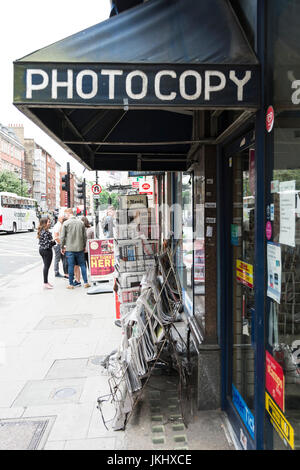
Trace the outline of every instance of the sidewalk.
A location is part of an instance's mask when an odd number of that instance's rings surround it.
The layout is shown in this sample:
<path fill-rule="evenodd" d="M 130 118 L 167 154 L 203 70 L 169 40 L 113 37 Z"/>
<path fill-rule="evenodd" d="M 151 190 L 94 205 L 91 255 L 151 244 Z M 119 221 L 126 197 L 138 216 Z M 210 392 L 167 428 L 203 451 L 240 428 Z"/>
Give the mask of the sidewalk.
<path fill-rule="evenodd" d="M 66 289 L 67 281 L 60 278 L 55 278 L 52 271 L 48 279 L 56 286 L 53 290 L 44 290 L 42 286 L 42 263 L 0 289 L 0 414 L 1 424 L 8 424 L 0 427 L 0 449 L 13 448 L 78 449 L 122 449 L 124 432 L 107 431 L 103 424 L 100 413 L 96 406 L 98 397 L 108 392 L 107 376 L 103 375 L 99 362 L 120 343 L 121 330 L 114 325 L 113 294 L 86 295 L 86 290 L 82 287 L 71 290 Z"/>
<path fill-rule="evenodd" d="M 87 295 L 83 287 L 72 290 L 66 289 L 67 281 L 53 276 L 52 271 L 49 279 L 54 285 L 54 290 L 44 290 L 42 286 L 42 264 L 26 272 L 0 289 L 0 449 L 92 450 L 187 449 L 227 450 L 234 449 L 227 427 L 226 419 L 222 412 L 194 412 L 188 428 L 184 428 L 178 406 L 176 377 L 151 377 L 124 431 L 107 430 L 103 424 L 100 412 L 97 408 L 97 398 L 110 392 L 105 369 L 100 366 L 100 361 L 121 343 L 122 330 L 114 325 L 114 298 L 112 294 Z M 114 410 L 112 405 L 106 404 L 105 417 L 113 416 Z"/>

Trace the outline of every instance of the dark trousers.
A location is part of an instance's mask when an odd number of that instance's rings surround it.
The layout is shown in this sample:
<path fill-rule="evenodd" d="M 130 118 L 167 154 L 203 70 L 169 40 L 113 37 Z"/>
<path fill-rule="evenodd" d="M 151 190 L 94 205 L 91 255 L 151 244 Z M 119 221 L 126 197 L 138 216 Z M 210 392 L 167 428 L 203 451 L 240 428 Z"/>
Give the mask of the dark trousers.
<path fill-rule="evenodd" d="M 52 260 L 53 255 L 52 248 L 46 249 L 39 248 L 39 252 L 43 260 L 44 266 L 43 271 L 44 283 L 48 283 L 48 274 L 49 270 Z"/>
<path fill-rule="evenodd" d="M 69 274 L 68 273 L 68 264 L 67 259 L 65 254 L 63 255 L 61 255 L 62 260 L 63 264 L 63 270 L 65 275 Z"/>
<path fill-rule="evenodd" d="M 87 267 L 89 268 L 88 253 L 86 252 L 84 253 L 86 262 L 87 263 Z"/>

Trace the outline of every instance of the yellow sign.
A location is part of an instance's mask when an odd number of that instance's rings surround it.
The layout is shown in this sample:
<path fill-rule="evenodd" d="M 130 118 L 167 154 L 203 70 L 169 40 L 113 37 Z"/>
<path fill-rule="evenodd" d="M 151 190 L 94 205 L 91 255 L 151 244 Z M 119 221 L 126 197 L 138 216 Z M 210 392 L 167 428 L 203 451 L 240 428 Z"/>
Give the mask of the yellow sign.
<path fill-rule="evenodd" d="M 280 409 L 275 403 L 270 396 L 266 392 L 266 409 L 269 414 L 271 418 L 271 422 L 274 427 L 277 431 L 282 439 L 288 443 L 293 450 L 294 448 L 294 431 L 292 427 L 283 414 Z"/>
<path fill-rule="evenodd" d="M 253 265 L 246 263 L 241 260 L 237 259 L 236 262 L 236 276 L 238 281 L 247 286 L 251 288 L 253 288 Z"/>

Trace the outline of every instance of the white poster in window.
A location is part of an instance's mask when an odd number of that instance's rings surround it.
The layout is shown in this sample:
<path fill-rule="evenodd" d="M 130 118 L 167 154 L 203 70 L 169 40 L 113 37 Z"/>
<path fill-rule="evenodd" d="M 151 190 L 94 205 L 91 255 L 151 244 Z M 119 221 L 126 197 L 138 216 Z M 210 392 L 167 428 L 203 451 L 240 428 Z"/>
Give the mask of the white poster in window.
<path fill-rule="evenodd" d="M 280 229 L 279 242 L 283 244 L 295 247 L 295 180 L 291 180 L 293 181 L 280 182 L 279 188 L 280 200 Z"/>
<path fill-rule="evenodd" d="M 280 303 L 281 291 L 281 248 L 279 244 L 268 242 L 267 245 L 267 270 L 268 274 L 267 287 L 267 295 L 278 303 Z"/>

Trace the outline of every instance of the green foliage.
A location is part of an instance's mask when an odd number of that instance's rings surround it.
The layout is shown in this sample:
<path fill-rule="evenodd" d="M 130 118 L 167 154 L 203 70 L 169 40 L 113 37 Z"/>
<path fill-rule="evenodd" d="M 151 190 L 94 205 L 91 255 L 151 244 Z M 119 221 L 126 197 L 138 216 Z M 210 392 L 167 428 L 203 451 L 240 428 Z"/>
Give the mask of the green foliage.
<path fill-rule="evenodd" d="M 273 177 L 274 180 L 277 180 L 281 182 L 283 181 L 287 181 L 296 180 L 297 184 L 297 187 L 299 187 L 300 177 L 300 169 L 285 169 L 281 170 L 274 170 Z"/>
<path fill-rule="evenodd" d="M 10 192 L 15 193 L 18 195 L 28 197 L 28 184 L 23 180 L 22 182 L 19 178 L 14 172 L 7 171 L 3 171 L 1 172 L 0 173 L 0 191 Z"/>

